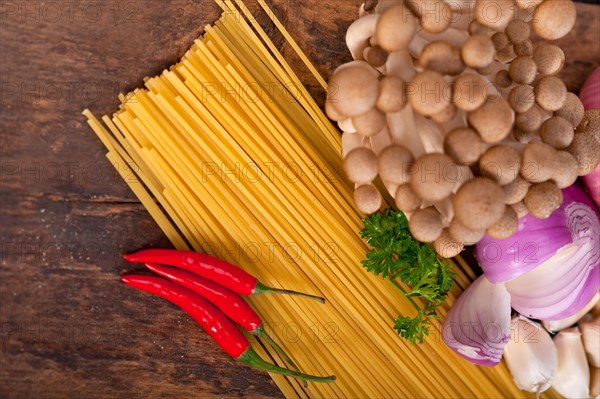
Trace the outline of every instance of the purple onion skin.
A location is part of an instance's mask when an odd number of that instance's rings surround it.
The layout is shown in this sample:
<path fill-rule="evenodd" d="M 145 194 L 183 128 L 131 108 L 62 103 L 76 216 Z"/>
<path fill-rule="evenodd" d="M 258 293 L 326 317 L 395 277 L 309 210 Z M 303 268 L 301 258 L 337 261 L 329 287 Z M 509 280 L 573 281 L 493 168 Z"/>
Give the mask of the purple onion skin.
<path fill-rule="evenodd" d="M 561 248 L 569 244 L 573 241 L 567 224 L 565 210 L 567 206 L 573 202 L 583 203 L 591 208 L 598 217 L 598 212 L 593 202 L 579 186 L 574 185 L 562 190 L 564 199 L 562 205 L 547 219 L 539 219 L 529 214 L 519 219 L 518 229 L 510 238 L 499 240 L 486 235 L 476 246 L 476 257 L 486 276 L 490 282 L 495 283 L 506 282 L 518 277 L 532 270 L 550 258 Z"/>

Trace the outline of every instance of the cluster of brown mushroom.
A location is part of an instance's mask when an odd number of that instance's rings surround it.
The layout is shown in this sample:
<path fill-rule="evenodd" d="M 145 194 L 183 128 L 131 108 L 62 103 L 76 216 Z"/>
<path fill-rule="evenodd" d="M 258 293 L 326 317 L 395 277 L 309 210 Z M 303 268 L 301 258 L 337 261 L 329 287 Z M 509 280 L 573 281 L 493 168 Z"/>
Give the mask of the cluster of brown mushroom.
<path fill-rule="evenodd" d="M 572 30 L 576 17 L 575 5 L 569 0 L 468 0 L 458 1 L 430 0 L 395 0 L 391 1 L 367 1 L 361 6 L 359 18 L 348 28 L 346 42 L 355 60 L 339 67 L 330 80 L 326 112 L 343 130 L 344 166 L 348 178 L 356 184 L 354 198 L 359 211 L 369 214 L 381 209 L 382 195 L 373 184 L 378 176 L 395 200 L 395 206 L 407 214 L 414 237 L 423 242 L 432 242 L 440 255 L 450 257 L 457 255 L 465 246 L 477 243 L 486 233 L 498 239 L 510 237 L 518 226 L 518 218 L 528 213 L 546 219 L 562 202 L 561 189 L 570 186 L 580 176 L 590 173 L 600 161 L 599 124 L 595 115 L 585 115 L 582 104 L 557 75 L 564 65 L 565 57 L 561 48 L 548 42 L 562 37 Z"/>

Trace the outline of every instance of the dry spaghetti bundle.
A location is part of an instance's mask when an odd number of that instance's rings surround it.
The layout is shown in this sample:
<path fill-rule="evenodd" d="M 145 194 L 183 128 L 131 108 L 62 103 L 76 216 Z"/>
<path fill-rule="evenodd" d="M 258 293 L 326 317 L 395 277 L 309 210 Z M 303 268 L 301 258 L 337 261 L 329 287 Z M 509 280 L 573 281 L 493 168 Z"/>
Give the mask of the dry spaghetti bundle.
<path fill-rule="evenodd" d="M 272 376 L 286 397 L 388 397 L 523 397 L 503 365 L 493 369 L 475 368 L 454 354 L 442 344 L 439 323 L 424 345 L 410 345 L 400 339 L 391 327 L 392 315 L 414 313 L 413 307 L 392 287 L 359 266 L 367 249 L 358 233 L 362 227 L 361 216 L 353 207 L 353 186 L 343 179 L 340 136 L 300 82 L 297 76 L 241 1 L 219 2 L 225 12 L 175 65 L 158 76 L 145 80 L 145 87 L 121 97 L 122 104 L 112 118 L 104 116 L 101 122 L 86 110 L 87 121 L 108 149 L 107 157 L 124 175 L 134 173 L 138 180 L 127 182 L 176 248 L 208 252 L 239 265 L 269 285 L 293 287 L 328 298 L 327 305 L 276 296 L 253 298 L 250 304 L 265 316 L 271 333 L 302 370 L 316 374 L 337 374 L 336 383 L 303 385 L 298 381 L 279 376 Z M 456 283 L 441 315 L 476 276 L 465 264 L 455 266 Z M 259 2 L 320 82 L 327 86 L 263 1 Z M 283 365 L 278 355 L 256 341 L 253 346 L 262 356 Z"/>

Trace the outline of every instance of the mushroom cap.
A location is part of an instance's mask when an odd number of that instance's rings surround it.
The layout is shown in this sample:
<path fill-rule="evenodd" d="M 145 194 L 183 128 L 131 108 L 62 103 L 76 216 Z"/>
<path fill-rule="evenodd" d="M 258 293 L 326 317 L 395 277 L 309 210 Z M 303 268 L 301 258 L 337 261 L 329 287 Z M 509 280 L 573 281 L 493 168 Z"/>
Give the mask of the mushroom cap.
<path fill-rule="evenodd" d="M 458 163 L 465 165 L 470 165 L 476 163 L 479 159 L 483 151 L 485 146 L 477 132 L 469 128 L 457 128 L 448 133 L 445 138 L 444 145 L 444 151 Z"/>
<path fill-rule="evenodd" d="M 347 116 L 343 115 L 335 106 L 336 103 L 334 98 L 331 101 L 328 98 L 325 102 L 324 109 L 325 107 L 325 112 L 330 119 L 335 121 L 338 122 L 347 119 Z"/>
<path fill-rule="evenodd" d="M 403 184 L 408 182 L 410 178 L 411 167 L 414 162 L 414 158 L 410 150 L 403 146 L 395 144 L 385 147 L 378 157 L 378 166 L 379 174 L 382 180 L 387 183 L 398 184 Z"/>
<path fill-rule="evenodd" d="M 515 204 L 522 201 L 529 190 L 530 184 L 527 180 L 523 179 L 521 176 L 517 176 L 517 178 L 512 182 L 503 186 L 502 187 L 505 197 L 505 204 L 510 205 Z"/>
<path fill-rule="evenodd" d="M 489 143 L 495 143 L 504 139 L 511 132 L 515 118 L 514 112 L 507 102 L 501 96 L 493 99 L 488 98 L 482 106 L 469 114 L 467 118 L 469 123 L 479 134 L 484 142 Z"/>
<path fill-rule="evenodd" d="M 452 97 L 451 92 L 451 87 L 442 75 L 433 71 L 424 71 L 415 75 L 409 84 L 407 91 L 408 101 L 415 111 L 424 116 L 430 116 L 438 113 L 444 110 L 450 103 Z"/>
<path fill-rule="evenodd" d="M 520 84 L 528 84 L 532 83 L 535 79 L 537 72 L 537 66 L 532 57 L 525 56 L 521 56 L 514 59 L 509 67 L 509 73 L 513 81 Z"/>
<path fill-rule="evenodd" d="M 374 152 L 370 149 L 363 147 L 358 147 L 348 153 L 344 160 L 344 170 L 349 180 L 358 184 L 368 184 L 376 178 L 378 173 L 377 158 Z"/>
<path fill-rule="evenodd" d="M 461 50 L 447 42 L 442 40 L 437 40 L 431 42 L 424 47 L 419 57 L 419 62 L 423 68 L 437 72 L 444 75 L 458 75 L 466 68 L 461 57 Z"/>
<path fill-rule="evenodd" d="M 515 122 L 514 127 L 524 132 L 535 132 L 542 126 L 544 116 L 541 110 L 535 103 L 529 110 L 523 113 L 517 113 L 515 117 Z"/>
<path fill-rule="evenodd" d="M 440 124 L 444 124 L 449 122 L 450 121 L 456 116 L 457 112 L 457 108 L 454 104 L 450 103 L 445 109 L 438 113 L 431 116 L 431 119 L 435 122 Z"/>
<path fill-rule="evenodd" d="M 433 153 L 424 155 L 415 161 L 411 170 L 410 183 L 411 187 L 417 196 L 426 201 L 434 202 L 442 200 L 448 197 L 459 180 L 462 172 L 449 156 L 442 154 Z"/>
<path fill-rule="evenodd" d="M 529 214 L 529 212 L 523 201 L 521 201 L 514 204 L 510 205 L 516 213 L 519 219 Z"/>
<path fill-rule="evenodd" d="M 484 104 L 487 98 L 487 92 L 489 83 L 479 75 L 474 73 L 464 73 L 455 80 L 453 86 L 453 96 L 452 100 L 458 109 L 468 112 L 475 110 Z"/>
<path fill-rule="evenodd" d="M 524 21 L 519 19 L 515 19 L 510 21 L 506 28 L 506 34 L 511 43 L 515 45 L 521 43 L 529 38 L 531 33 L 530 25 Z"/>
<path fill-rule="evenodd" d="M 356 129 L 359 134 L 369 137 L 375 135 L 380 132 L 385 128 L 387 122 L 386 119 L 386 115 L 379 110 L 375 106 L 365 113 L 352 118 L 352 123 Z"/>
<path fill-rule="evenodd" d="M 473 245 L 480 241 L 484 237 L 485 233 L 485 229 L 472 229 L 468 228 L 458 221 L 455 217 L 451 222 L 449 226 L 449 232 L 452 237 L 459 242 L 462 242 L 466 245 Z"/>
<path fill-rule="evenodd" d="M 485 0 L 477 0 L 474 9 L 474 17 L 480 24 L 498 31 L 505 29 L 514 16 L 514 3 L 511 1 Z"/>
<path fill-rule="evenodd" d="M 555 1 L 544 1 L 536 9 L 532 22 L 533 28 L 538 35 L 544 39 L 549 40 L 556 40 L 561 38 L 568 34 L 573 28 L 575 24 L 577 15 L 575 6 L 571 0 L 563 0 Z"/>
<path fill-rule="evenodd" d="M 420 25 L 425 31 L 436 34 L 444 32 L 449 27 L 452 20 L 452 10 L 449 4 L 442 0 L 420 0 L 417 2 L 410 2 L 406 4 L 413 4 L 412 10 L 420 17 Z"/>
<path fill-rule="evenodd" d="M 574 136 L 574 128 L 569 121 L 559 116 L 553 116 L 545 121 L 542 125 L 540 131 L 540 136 L 543 142 L 557 149 L 564 149 L 570 145 Z"/>
<path fill-rule="evenodd" d="M 530 213 L 535 217 L 541 219 L 547 219 L 555 210 L 559 208 L 563 200 L 563 195 L 561 191 L 554 182 L 547 181 L 538 184 L 532 185 L 524 199 L 524 203 Z"/>
<path fill-rule="evenodd" d="M 484 68 L 490 65 L 494 61 L 495 53 L 496 53 L 494 45 L 490 37 L 483 34 L 476 34 L 468 38 L 463 45 L 461 52 L 463 62 L 468 66 L 474 68 Z"/>
<path fill-rule="evenodd" d="M 498 222 L 497 221 L 494 225 L 487 229 L 486 233 L 491 237 L 500 240 L 508 238 L 517 230 L 518 226 L 518 216 L 513 207 L 507 206 L 504 213 Z"/>
<path fill-rule="evenodd" d="M 525 10 L 528 9 L 535 8 L 545 0 L 515 0 L 516 5 L 520 8 Z"/>
<path fill-rule="evenodd" d="M 328 101 L 340 114 L 352 117 L 360 115 L 365 113 L 374 107 L 379 94 L 378 83 L 378 73 L 364 61 L 353 61 L 352 65 L 342 68 L 335 72 L 330 82 L 328 92 Z"/>
<path fill-rule="evenodd" d="M 465 183 L 457 192 L 452 199 L 453 208 L 455 212 L 455 216 L 461 224 L 470 229 L 476 230 L 481 229 L 486 229 L 495 224 L 502 217 L 505 208 L 503 191 L 501 187 L 496 183 L 488 179 L 480 177 L 477 177 Z"/>
<path fill-rule="evenodd" d="M 585 110 L 583 105 L 581 101 L 577 95 L 573 93 L 569 92 L 567 95 L 565 103 L 562 108 L 556 111 L 555 115 L 564 118 L 570 122 L 572 126 L 578 126 L 584 118 Z"/>
<path fill-rule="evenodd" d="M 380 209 L 382 202 L 382 197 L 379 191 L 374 187 L 370 185 L 362 185 L 357 188 L 354 192 L 353 196 L 358 210 L 363 213 L 367 214 L 371 214 L 376 212 Z"/>
<path fill-rule="evenodd" d="M 496 50 L 498 51 L 503 49 L 510 44 L 510 41 L 507 34 L 504 32 L 495 32 L 491 37 L 493 43 Z"/>
<path fill-rule="evenodd" d="M 519 113 L 523 113 L 528 111 L 535 103 L 535 96 L 534 91 L 532 86 L 526 85 L 516 85 L 509 93 L 508 98 L 508 102 L 515 112 Z"/>
<path fill-rule="evenodd" d="M 369 64 L 375 68 L 383 67 L 386 63 L 389 55 L 389 53 L 379 46 L 375 45 L 376 46 L 368 47 L 365 49 L 363 54 L 364 58 Z"/>
<path fill-rule="evenodd" d="M 562 108 L 566 101 L 567 95 L 567 88 L 562 80 L 555 76 L 544 76 L 535 85 L 534 91 L 537 104 L 546 111 L 554 112 Z"/>
<path fill-rule="evenodd" d="M 561 190 L 562 189 L 569 187 L 575 183 L 577 179 L 579 170 L 579 165 L 577 159 L 573 155 L 566 151 L 558 151 L 556 155 L 556 167 L 551 178 Z"/>
<path fill-rule="evenodd" d="M 407 102 L 406 93 L 406 86 L 404 81 L 397 77 L 389 75 L 383 77 L 379 83 L 379 95 L 376 102 L 377 108 L 386 113 L 390 113 L 397 112 L 403 109 Z"/>
<path fill-rule="evenodd" d="M 551 75 L 556 74 L 562 70 L 565 62 L 565 55 L 562 49 L 555 45 L 547 43 L 541 43 L 536 46 L 533 52 L 533 59 L 537 66 L 539 73 L 545 75 Z"/>
<path fill-rule="evenodd" d="M 551 178 L 556 166 L 556 150 L 548 144 L 533 141 L 526 145 L 522 152 L 521 175 L 530 182 L 537 183 L 545 182 Z"/>
<path fill-rule="evenodd" d="M 519 174 L 520 169 L 521 155 L 514 147 L 503 144 L 490 147 L 482 156 L 479 162 L 479 168 L 482 175 L 497 182 L 498 184 L 503 185 L 509 184 L 515 180 Z"/>
<path fill-rule="evenodd" d="M 411 188 L 409 184 L 403 184 L 397 187 L 394 198 L 397 208 L 403 212 L 408 213 L 413 212 L 421 207 L 422 203 L 421 199 L 417 196 Z"/>
<path fill-rule="evenodd" d="M 510 87 L 513 83 L 512 79 L 508 71 L 503 69 L 499 71 L 495 74 L 494 80 L 495 84 L 500 88 L 506 88 Z"/>
<path fill-rule="evenodd" d="M 600 109 L 590 109 L 585 111 L 584 115 L 581 121 L 577 126 L 577 133 L 584 134 L 588 134 L 593 137 L 598 141 L 600 141 Z"/>
<path fill-rule="evenodd" d="M 593 136 L 592 132 L 577 132 L 574 137 L 572 143 L 565 149 L 576 158 L 579 165 L 578 174 L 580 176 L 585 176 L 591 173 L 597 167 L 600 160 L 600 142 Z"/>
<path fill-rule="evenodd" d="M 378 22 L 375 33 L 377 44 L 387 51 L 390 52 L 401 50 L 407 47 L 415 35 L 417 27 L 417 21 L 413 15 L 404 4 L 400 3 L 385 10 L 381 15 Z"/>
<path fill-rule="evenodd" d="M 449 232 L 447 228 L 444 228 L 440 236 L 434 241 L 433 246 L 438 255 L 443 258 L 451 258 L 456 256 L 460 254 L 464 248 L 464 244 L 456 240 Z"/>
<path fill-rule="evenodd" d="M 532 41 L 529 39 L 527 39 L 513 46 L 514 53 L 515 51 L 516 56 L 527 56 L 532 57 L 534 53 L 534 49 Z M 537 62 L 536 65 L 537 67 Z"/>
<path fill-rule="evenodd" d="M 471 35 L 478 34 L 483 34 L 487 33 L 488 29 L 488 28 L 480 24 L 476 20 L 472 20 L 469 24 L 467 29 L 469 34 Z"/>
<path fill-rule="evenodd" d="M 503 64 L 508 64 L 512 62 L 516 57 L 516 53 L 512 44 L 509 45 L 502 49 L 497 51 L 495 56 L 496 60 Z"/>
<path fill-rule="evenodd" d="M 428 208 L 417 209 L 411 216 L 409 222 L 409 230 L 415 239 L 421 242 L 433 242 L 441 235 L 443 228 L 443 223 L 442 216 L 434 207 L 426 207 Z"/>
<path fill-rule="evenodd" d="M 354 59 L 357 60 L 362 60 L 364 51 L 369 45 L 369 39 L 373 36 L 379 18 L 379 14 L 366 14 L 353 22 L 347 29 L 345 38 L 346 44 Z"/>
<path fill-rule="evenodd" d="M 537 139 L 539 139 L 539 135 L 535 132 L 531 132 L 523 131 L 517 128 L 514 128 L 512 134 L 515 140 L 519 142 L 519 143 L 526 144 Z"/>

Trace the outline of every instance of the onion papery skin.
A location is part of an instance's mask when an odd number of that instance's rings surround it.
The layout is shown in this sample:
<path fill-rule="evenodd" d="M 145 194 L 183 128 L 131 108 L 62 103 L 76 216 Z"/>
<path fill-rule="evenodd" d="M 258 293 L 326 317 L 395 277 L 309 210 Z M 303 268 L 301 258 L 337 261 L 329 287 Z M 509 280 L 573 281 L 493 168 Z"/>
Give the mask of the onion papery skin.
<path fill-rule="evenodd" d="M 511 335 L 510 331 L 511 313 L 510 296 L 504 284 L 492 284 L 484 276 L 480 276 L 457 300 L 448 313 L 442 325 L 442 338 L 445 344 L 458 354 L 474 364 L 485 366 L 495 366 L 500 362 L 505 347 Z"/>
<path fill-rule="evenodd" d="M 531 215 L 527 215 L 519 219 L 517 231 L 509 238 L 501 240 L 495 239 L 487 235 L 476 245 L 476 257 L 489 281 L 493 283 L 507 282 L 519 277 L 535 269 L 555 255 L 560 250 L 581 237 L 596 243 L 592 246 L 597 258 L 598 254 L 599 226 L 597 210 L 591 200 L 580 187 L 574 185 L 562 190 L 564 199 L 562 205 L 546 219 L 538 219 Z M 567 209 L 572 216 L 575 208 L 586 216 L 572 221 L 567 220 Z M 591 267 L 598 267 L 598 260 Z"/>

